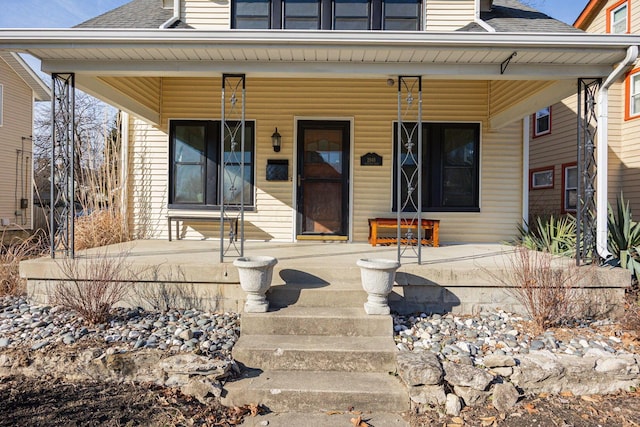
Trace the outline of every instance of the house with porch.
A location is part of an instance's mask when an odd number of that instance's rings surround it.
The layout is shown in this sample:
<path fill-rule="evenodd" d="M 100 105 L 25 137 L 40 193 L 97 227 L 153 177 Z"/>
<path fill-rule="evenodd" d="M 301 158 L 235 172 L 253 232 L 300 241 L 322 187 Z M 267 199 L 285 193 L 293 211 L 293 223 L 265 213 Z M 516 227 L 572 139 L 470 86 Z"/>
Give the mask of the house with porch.
<path fill-rule="evenodd" d="M 166 239 L 173 218 L 187 217 L 178 230 L 181 238 L 217 237 L 227 222 L 187 221 L 194 217 L 221 218 L 220 210 L 235 211 L 242 205 L 242 229 L 245 240 L 290 242 L 313 239 L 359 242 L 368 240 L 370 218 L 395 216 L 398 208 L 440 221 L 441 242 L 495 242 L 511 240 L 527 212 L 529 121 L 522 118 L 577 91 L 577 78 L 607 78 L 638 41 L 630 35 L 588 35 L 513 0 L 379 1 L 239 1 L 233 2 L 136 0 L 66 31 L 3 30 L 2 49 L 28 52 L 42 60 L 42 68 L 60 81 L 63 94 L 75 86 L 128 112 L 125 127 L 128 214 L 136 236 Z M 405 141 L 411 138 L 413 151 L 407 154 Z M 58 233 L 73 228 L 59 225 Z M 69 215 L 57 221 L 66 224 Z"/>
<path fill-rule="evenodd" d="M 544 108 L 531 115 L 530 192 L 530 216 L 570 213 L 576 215 L 578 185 L 581 184 L 577 146 L 578 137 L 576 124 L 579 107 L 576 94 Z M 628 69 L 613 82 L 609 89 L 607 116 L 608 127 L 606 159 L 602 160 L 605 167 L 598 172 L 607 175 L 608 201 L 615 207 L 616 199 L 622 193 L 633 211 L 640 212 L 640 153 L 636 141 L 638 122 L 640 115 L 635 88 L 640 77 L 638 64 L 635 60 Z M 634 0 L 616 1 L 601 1 L 593 0 L 586 3 L 585 7 L 574 23 L 575 27 L 588 33 L 601 34 L 637 34 L 640 30 L 640 3 Z"/>
<path fill-rule="evenodd" d="M 33 229 L 33 209 L 32 170 L 33 158 L 32 141 L 34 101 L 50 101 L 50 90 L 42 80 L 17 53 L 2 51 L 0 55 L 0 228 L 7 237 L 14 232 Z"/>
<path fill-rule="evenodd" d="M 581 122 L 592 130 L 597 98 L 606 102 L 608 82 L 617 80 L 636 61 L 640 39 L 632 35 L 589 34 L 557 21 L 515 0 L 136 0 L 69 30 L 0 30 L 0 49 L 33 54 L 52 77 L 55 116 L 53 206 L 60 206 L 52 223 L 52 256 L 73 255 L 73 162 L 68 160 L 73 141 L 71 114 L 76 86 L 126 112 L 123 136 L 127 213 L 133 234 L 146 239 L 108 249 L 126 254 L 132 262 L 151 267 L 138 285 L 148 287 L 157 282 L 189 286 L 209 308 L 242 310 L 237 271 L 228 261 L 241 255 L 275 255 L 279 260 L 269 298 L 273 309 L 266 313 L 242 313 L 242 335 L 233 350 L 235 360 L 265 372 L 227 387 L 226 404 L 262 403 L 275 411 L 342 407 L 346 403 L 367 410 L 400 411 L 408 408 L 407 392 L 388 374 L 396 364 L 390 315 L 366 316 L 361 308 L 365 298 L 355 261 L 362 257 L 400 258 L 402 263 L 390 301 L 395 310 L 473 312 L 488 308 L 515 306 L 485 273 L 501 250 L 496 243 L 512 239 L 528 214 L 530 115 L 575 93 L 590 100 Z M 367 242 L 375 218 L 438 223 L 441 246 L 422 256 L 422 226 L 396 237 L 409 250 L 417 247 L 417 263 L 397 247 L 371 247 Z M 29 279 L 31 297 L 57 280 L 66 280 L 54 258 L 23 262 L 20 272 Z M 625 278 L 608 271 L 593 284 L 609 302 L 622 297 Z M 606 240 L 606 221 L 586 227 Z M 600 220 L 607 208 L 587 194 Z M 94 250 L 83 253 L 79 260 L 102 256 Z M 606 131 L 597 144 L 606 147 Z"/>

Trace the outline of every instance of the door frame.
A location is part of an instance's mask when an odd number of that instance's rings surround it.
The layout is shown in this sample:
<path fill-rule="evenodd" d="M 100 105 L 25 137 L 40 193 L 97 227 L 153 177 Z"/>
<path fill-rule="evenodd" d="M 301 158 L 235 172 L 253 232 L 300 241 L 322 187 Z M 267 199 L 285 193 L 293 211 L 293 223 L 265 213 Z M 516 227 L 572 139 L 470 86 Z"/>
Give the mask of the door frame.
<path fill-rule="evenodd" d="M 347 228 L 347 241 L 352 243 L 353 233 L 353 210 L 354 206 L 353 187 L 354 165 L 354 147 L 355 143 L 354 132 L 354 118 L 341 116 L 337 117 L 329 116 L 294 116 L 293 131 L 293 156 L 292 173 L 293 177 L 292 196 L 292 240 L 297 243 L 298 229 L 298 157 L 298 121 L 316 121 L 320 122 L 335 121 L 349 122 L 349 161 L 348 184 L 347 190 L 348 194 L 347 219 L 348 223 Z M 330 236 L 327 236 L 327 240 L 331 240 Z"/>

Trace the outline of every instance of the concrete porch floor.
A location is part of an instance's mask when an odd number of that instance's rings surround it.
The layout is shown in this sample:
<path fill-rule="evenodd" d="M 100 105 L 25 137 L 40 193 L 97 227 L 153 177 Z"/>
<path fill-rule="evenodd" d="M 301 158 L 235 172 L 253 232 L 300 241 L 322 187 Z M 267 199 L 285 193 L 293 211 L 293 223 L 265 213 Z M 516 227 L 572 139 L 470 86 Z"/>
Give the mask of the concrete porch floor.
<path fill-rule="evenodd" d="M 522 309 L 498 278 L 503 277 L 512 266 L 514 247 L 500 244 L 448 244 L 436 248 L 422 247 L 422 264 L 414 257 L 403 258 L 390 299 L 391 308 L 401 312 L 423 311 L 472 313 L 483 310 L 500 308 L 516 312 Z M 239 286 L 238 273 L 232 262 L 238 256 L 231 250 L 223 263 L 219 262 L 219 240 L 140 240 L 120 244 L 77 252 L 75 262 L 85 265 L 87 270 L 99 259 L 106 257 L 122 264 L 122 268 L 130 272 L 131 281 L 148 290 L 160 284 L 185 288 L 198 297 L 189 301 L 192 305 L 196 299 L 203 308 L 241 311 L 244 295 Z M 244 256 L 274 256 L 279 260 L 274 270 L 271 294 L 274 299 L 279 289 L 296 291 L 295 301 L 300 300 L 305 291 L 319 293 L 339 289 L 361 293 L 363 303 L 366 296 L 361 289 L 359 269 L 356 265 L 357 260 L 363 258 L 377 258 L 396 259 L 398 249 L 394 246 L 372 246 L 366 243 L 304 242 L 293 243 L 245 242 Z M 31 298 L 37 301 L 45 301 L 54 282 L 66 279 L 63 269 L 64 260 L 45 257 L 20 263 L 21 276 L 28 279 L 28 291 Z M 592 291 L 599 290 L 599 297 L 609 302 L 620 301 L 630 281 L 628 272 L 621 269 L 597 268 L 593 279 L 583 284 Z M 570 259 L 558 259 L 557 266 L 568 266 L 576 262 Z M 406 255 L 413 256 L 409 248 Z M 130 303 L 141 305 L 133 299 Z"/>

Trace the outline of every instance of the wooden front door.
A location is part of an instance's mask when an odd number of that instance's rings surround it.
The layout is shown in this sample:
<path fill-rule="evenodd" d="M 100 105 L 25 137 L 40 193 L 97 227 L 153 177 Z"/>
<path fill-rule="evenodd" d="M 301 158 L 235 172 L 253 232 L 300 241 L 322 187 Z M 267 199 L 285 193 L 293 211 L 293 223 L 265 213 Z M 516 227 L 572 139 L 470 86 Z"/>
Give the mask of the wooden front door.
<path fill-rule="evenodd" d="M 349 190 L 349 162 L 350 121 L 299 121 L 298 125 L 297 194 L 297 238 L 312 238 L 316 236 L 324 238 L 346 238 L 348 234 Z"/>

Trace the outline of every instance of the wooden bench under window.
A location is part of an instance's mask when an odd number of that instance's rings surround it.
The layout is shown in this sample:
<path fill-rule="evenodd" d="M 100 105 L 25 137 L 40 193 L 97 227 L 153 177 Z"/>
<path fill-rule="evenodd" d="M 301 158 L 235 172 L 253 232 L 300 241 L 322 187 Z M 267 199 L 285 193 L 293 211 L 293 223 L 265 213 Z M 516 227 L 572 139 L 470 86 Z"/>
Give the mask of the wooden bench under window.
<path fill-rule="evenodd" d="M 175 222 L 176 232 L 176 238 L 180 241 L 180 222 L 199 222 L 220 223 L 220 217 L 208 216 L 209 217 L 201 216 L 179 214 L 181 215 L 167 215 L 168 223 L 168 233 L 169 241 L 172 241 L 172 222 Z M 230 228 L 229 235 L 230 239 L 237 241 L 238 232 L 238 218 L 229 217 L 225 217 L 224 221 L 229 224 Z"/>
<path fill-rule="evenodd" d="M 369 243 L 373 246 L 380 244 L 397 244 L 397 227 L 398 225 L 397 218 L 372 218 L 368 220 L 369 224 Z M 439 247 L 439 220 L 425 219 L 421 219 L 421 226 L 422 230 L 421 239 L 423 245 L 429 245 L 435 247 Z M 402 244 L 417 244 L 418 221 L 416 219 L 402 218 L 401 223 L 402 235 L 405 236 L 408 229 L 412 230 L 415 237 L 410 243 L 403 240 Z"/>

